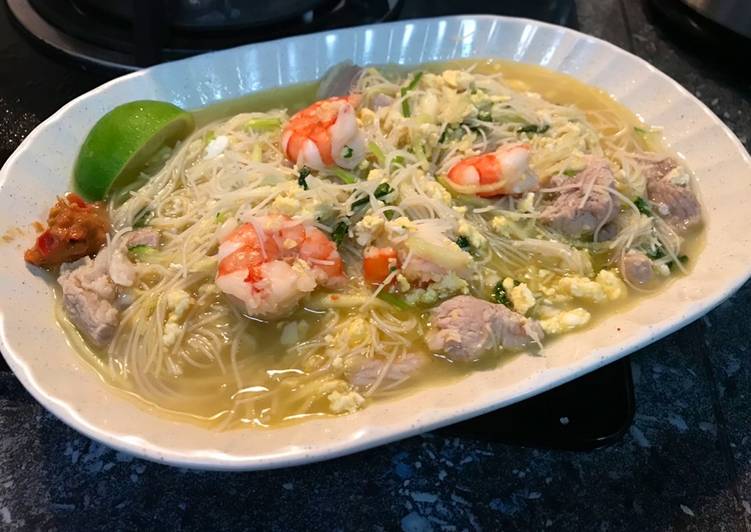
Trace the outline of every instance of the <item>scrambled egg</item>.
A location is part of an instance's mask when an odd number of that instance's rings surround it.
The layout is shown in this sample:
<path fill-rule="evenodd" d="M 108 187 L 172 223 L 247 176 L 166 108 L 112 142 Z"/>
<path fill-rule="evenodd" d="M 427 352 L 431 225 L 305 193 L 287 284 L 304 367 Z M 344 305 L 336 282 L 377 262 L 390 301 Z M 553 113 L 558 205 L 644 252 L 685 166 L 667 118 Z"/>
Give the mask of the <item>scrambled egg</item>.
<path fill-rule="evenodd" d="M 404 300 L 411 305 L 419 304 L 432 305 L 441 300 L 458 293 L 466 294 L 469 293 L 469 286 L 466 280 L 463 279 L 453 272 L 450 272 L 437 282 L 431 284 L 425 289 L 422 288 L 414 289 L 407 293 Z"/>
<path fill-rule="evenodd" d="M 299 200 L 295 198 L 287 196 L 277 196 L 272 203 L 272 208 L 281 214 L 289 216 L 293 216 L 300 213 L 301 204 Z"/>
<path fill-rule="evenodd" d="M 333 413 L 352 413 L 359 409 L 365 401 L 364 397 L 358 393 L 354 391 L 344 393 L 337 391 L 332 391 L 327 397 L 330 403 L 330 408 Z"/>
<path fill-rule="evenodd" d="M 375 240 L 379 232 L 383 229 L 385 221 L 383 217 L 367 214 L 359 221 L 354 225 L 354 233 L 356 241 L 360 246 L 366 246 Z"/>
<path fill-rule="evenodd" d="M 534 211 L 534 204 L 535 194 L 532 192 L 528 192 L 524 197 L 517 205 L 517 209 L 521 212 L 526 213 L 530 213 Z"/>
<path fill-rule="evenodd" d="M 540 320 L 540 325 L 546 334 L 558 334 L 563 333 L 584 325 L 588 323 L 591 317 L 589 312 L 581 308 L 577 308 L 572 310 L 560 312 L 552 317 L 547 319 Z"/>
<path fill-rule="evenodd" d="M 404 239 L 410 232 L 414 232 L 416 229 L 416 225 L 408 217 L 401 216 L 397 218 L 386 222 L 383 226 L 387 237 L 390 241 L 397 242 Z"/>
<path fill-rule="evenodd" d="M 472 246 L 476 248 L 481 248 L 486 243 L 487 239 L 470 223 L 463 219 L 459 221 L 457 232 L 459 235 L 467 238 Z"/>
<path fill-rule="evenodd" d="M 515 311 L 523 315 L 524 315 L 535 305 L 536 301 L 532 292 L 524 282 L 507 291 L 510 300 L 513 306 Z"/>
<path fill-rule="evenodd" d="M 511 229 L 510 223 L 506 217 L 502 215 L 497 215 L 491 220 L 490 225 L 493 231 L 502 236 L 509 237 Z"/>
<path fill-rule="evenodd" d="M 565 277 L 559 280 L 557 284 L 557 291 L 561 294 L 598 303 L 610 300 L 611 301 L 618 299 L 626 295 L 626 289 L 625 285 L 616 274 L 609 270 L 601 270 L 593 281 L 583 276 L 575 276 Z"/>
<path fill-rule="evenodd" d="M 175 345 L 181 333 L 182 329 L 180 323 L 189 309 L 193 305 L 194 300 L 188 293 L 183 290 L 172 290 L 166 294 L 166 299 L 168 316 L 162 337 L 162 344 L 166 347 L 171 347 Z"/>

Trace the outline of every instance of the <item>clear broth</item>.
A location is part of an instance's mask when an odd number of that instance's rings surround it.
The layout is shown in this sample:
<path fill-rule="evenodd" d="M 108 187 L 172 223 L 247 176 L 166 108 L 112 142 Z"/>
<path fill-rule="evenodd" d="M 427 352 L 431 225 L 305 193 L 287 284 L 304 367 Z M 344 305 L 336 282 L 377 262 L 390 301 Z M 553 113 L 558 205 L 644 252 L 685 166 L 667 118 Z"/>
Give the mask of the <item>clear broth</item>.
<path fill-rule="evenodd" d="M 511 87 L 517 90 L 538 92 L 545 99 L 558 104 L 573 104 L 586 113 L 605 109 L 616 114 L 622 121 L 635 127 L 645 127 L 640 119 L 602 90 L 587 85 L 569 76 L 557 73 L 538 66 L 499 60 L 462 60 L 423 65 L 409 70 L 439 71 L 476 65 L 476 71 L 483 73 L 502 73 Z M 105 361 L 106 355 L 90 347 L 64 315 L 57 296 L 56 314 L 73 347 L 82 353 L 103 379 L 119 393 L 125 393 L 149 410 L 181 420 L 193 422 L 208 427 L 215 427 L 231 406 L 234 383 L 228 375 L 207 375 L 203 373 L 187 376 L 182 386 L 188 388 L 202 381 L 216 392 L 207 399 L 171 404 L 156 404 L 135 392 L 131 383 L 113 375 Z M 222 102 L 194 111 L 198 127 L 242 112 L 263 111 L 275 108 L 287 108 L 292 112 L 309 104 L 315 99 L 317 82 L 264 91 Z M 470 372 L 497 369 L 523 353 L 502 352 L 488 355 L 473 364 L 455 364 L 443 359 L 433 359 L 426 369 L 398 389 L 379 396 L 376 401 L 391 399 L 425 386 L 438 386 L 465 376 Z M 292 355 L 279 352 L 279 324 L 254 321 L 248 325 L 249 334 L 256 340 L 254 349 L 247 349 L 243 357 L 261 376 L 270 372 L 299 372 Z M 666 282 L 656 291 L 645 296 L 632 292 L 626 300 L 608 304 L 582 306 L 592 313 L 592 319 L 586 327 L 597 327 L 603 318 L 638 304 L 646 297 L 653 297 L 669 283 Z M 233 427 L 251 424 L 262 426 L 275 426 L 313 416 L 327 415 L 316 401 L 310 407 L 310 414 L 273 419 L 267 424 L 259 424 L 250 420 Z M 703 245 L 703 232 L 698 231 L 686 240 L 686 250 L 690 257 L 696 257 Z M 317 314 L 301 309 L 292 319 L 304 319 L 315 323 L 320 320 Z M 402 67 L 387 66 L 386 70 L 408 70 Z M 651 140 L 654 148 L 659 148 L 659 141 Z M 415 331 L 415 341 L 421 337 Z"/>

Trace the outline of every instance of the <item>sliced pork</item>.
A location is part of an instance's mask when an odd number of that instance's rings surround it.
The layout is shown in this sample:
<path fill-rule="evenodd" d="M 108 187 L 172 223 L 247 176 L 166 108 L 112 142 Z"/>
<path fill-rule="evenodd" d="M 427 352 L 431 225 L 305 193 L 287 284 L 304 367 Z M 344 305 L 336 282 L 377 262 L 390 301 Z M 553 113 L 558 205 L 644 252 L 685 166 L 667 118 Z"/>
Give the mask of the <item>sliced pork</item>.
<path fill-rule="evenodd" d="M 618 213 L 618 207 L 613 197 L 607 189 L 614 188 L 615 180 L 607 161 L 601 158 L 592 158 L 586 168 L 574 176 L 570 177 L 562 175 L 555 176 L 550 183 L 550 187 L 560 189 L 553 203 L 544 208 L 539 220 L 552 229 L 570 238 L 578 239 L 588 235 L 594 235 L 597 229 L 614 220 Z"/>
<path fill-rule="evenodd" d="M 103 346 L 109 343 L 113 336 L 119 322 L 119 312 L 116 306 L 117 291 L 116 286 L 108 274 L 107 255 L 103 254 L 93 260 L 87 257 L 73 263 L 63 264 L 58 279 L 63 295 L 63 308 L 67 316 L 88 339 L 98 346 Z"/>
<path fill-rule="evenodd" d="M 499 304 L 495 304 L 470 296 L 455 296 L 444 302 L 434 310 L 432 318 L 432 328 L 427 337 L 428 346 L 432 350 L 443 354 L 452 360 L 459 362 L 467 362 L 479 359 L 486 351 L 498 347 L 517 349 L 542 340 L 544 334 L 538 322 L 527 318 Z"/>
<path fill-rule="evenodd" d="M 633 285 L 640 286 L 646 285 L 652 280 L 654 275 L 652 261 L 642 252 L 631 250 L 623 258 L 621 264 L 623 278 Z"/>
<path fill-rule="evenodd" d="M 645 173 L 647 180 L 647 194 L 649 199 L 655 206 L 654 212 L 659 216 L 678 233 L 684 233 L 698 226 L 702 223 L 701 207 L 697 197 L 689 186 L 689 181 L 676 162 L 671 158 L 645 163 Z"/>
<path fill-rule="evenodd" d="M 349 382 L 359 388 L 369 388 L 379 381 L 379 388 L 387 389 L 398 385 L 415 375 L 429 360 L 426 355 L 417 353 L 408 353 L 394 359 L 390 364 L 384 359 L 369 359 L 365 361 L 349 373 Z"/>

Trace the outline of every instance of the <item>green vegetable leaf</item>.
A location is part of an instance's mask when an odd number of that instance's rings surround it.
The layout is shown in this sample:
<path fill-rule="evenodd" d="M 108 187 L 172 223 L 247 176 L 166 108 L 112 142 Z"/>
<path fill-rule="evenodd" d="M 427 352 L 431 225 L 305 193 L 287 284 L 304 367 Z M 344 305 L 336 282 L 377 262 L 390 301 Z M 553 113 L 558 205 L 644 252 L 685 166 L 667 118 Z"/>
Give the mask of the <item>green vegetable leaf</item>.
<path fill-rule="evenodd" d="M 308 190 L 309 187 L 307 183 L 306 178 L 310 175 L 311 171 L 307 166 L 303 166 L 299 172 L 298 181 L 298 185 L 304 189 L 304 190 Z"/>
<path fill-rule="evenodd" d="M 368 148 L 375 157 L 379 165 L 383 166 L 385 162 L 385 156 L 383 152 L 379 146 L 374 142 L 372 141 L 368 143 Z"/>
<path fill-rule="evenodd" d="M 342 156 L 343 158 L 348 159 L 352 157 L 353 155 L 353 149 L 349 146 L 345 145 L 342 151 Z"/>
<path fill-rule="evenodd" d="M 459 247 L 465 251 L 467 251 L 471 250 L 472 246 L 469 240 L 466 236 L 462 235 L 457 238 L 456 243 Z"/>
<path fill-rule="evenodd" d="M 543 125 L 544 126 L 539 126 L 535 124 L 528 124 L 530 125 L 523 126 L 517 129 L 517 133 L 540 134 L 545 133 L 551 127 L 547 124 Z"/>
<path fill-rule="evenodd" d="M 151 246 L 143 245 L 136 245 L 128 248 L 128 255 L 133 259 L 139 261 L 143 261 L 147 259 L 150 255 L 154 254 L 157 250 Z"/>
<path fill-rule="evenodd" d="M 337 223 L 332 232 L 331 237 L 337 246 L 340 246 L 344 238 L 347 234 L 349 227 L 347 221 L 342 220 Z"/>
<path fill-rule="evenodd" d="M 409 92 L 415 89 L 421 78 L 423 74 L 421 71 L 416 73 L 411 81 L 407 86 L 400 89 L 400 93 L 403 98 L 402 105 L 402 112 L 405 117 L 411 117 L 411 112 L 409 102 L 407 98 L 404 98 Z"/>
<path fill-rule="evenodd" d="M 378 199 L 382 198 L 394 191 L 389 184 L 384 182 L 379 184 L 374 191 L 373 195 Z M 356 208 L 366 204 L 369 202 L 369 196 L 367 195 L 352 203 L 352 209 Z"/>
<path fill-rule="evenodd" d="M 511 303 L 505 290 L 502 285 L 502 281 L 499 281 L 495 286 L 492 293 L 492 298 L 496 303 L 511 307 Z"/>
<path fill-rule="evenodd" d="M 637 197 L 633 201 L 639 212 L 643 214 L 648 216 L 652 216 L 652 212 L 650 207 L 645 199 L 641 197 Z"/>
<path fill-rule="evenodd" d="M 221 224 L 225 222 L 228 218 L 229 217 L 228 213 L 224 212 L 220 212 L 216 213 L 216 219 L 217 223 Z"/>
<path fill-rule="evenodd" d="M 659 245 L 653 250 L 645 253 L 648 258 L 652 260 L 656 260 L 661 258 L 665 256 L 665 253 L 663 248 L 662 245 Z"/>
<path fill-rule="evenodd" d="M 356 183 L 359 179 L 356 175 L 339 167 L 335 167 L 330 171 L 343 182 L 346 184 L 352 184 Z"/>
<path fill-rule="evenodd" d="M 382 300 L 401 310 L 408 310 L 413 307 L 402 298 L 395 295 L 384 290 L 382 290 L 378 293 L 377 297 Z"/>
<path fill-rule="evenodd" d="M 576 175 L 580 172 L 580 170 L 568 169 L 567 169 L 562 172 L 565 176 L 570 177 L 572 177 Z"/>
<path fill-rule="evenodd" d="M 258 118 L 249 120 L 246 124 L 247 129 L 260 132 L 271 131 L 280 127 L 281 127 L 281 120 L 278 118 Z"/>

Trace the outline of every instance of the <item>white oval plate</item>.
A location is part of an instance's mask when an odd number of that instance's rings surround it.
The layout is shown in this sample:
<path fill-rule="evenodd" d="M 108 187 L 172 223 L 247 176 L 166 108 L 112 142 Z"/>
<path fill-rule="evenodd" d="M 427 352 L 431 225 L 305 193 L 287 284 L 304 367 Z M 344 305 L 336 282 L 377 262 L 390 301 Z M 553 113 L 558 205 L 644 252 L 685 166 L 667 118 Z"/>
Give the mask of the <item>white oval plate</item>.
<path fill-rule="evenodd" d="M 74 159 L 82 141 L 94 122 L 114 106 L 135 99 L 166 100 L 190 109 L 251 92 L 319 78 L 330 66 L 347 59 L 359 64 L 412 63 L 473 57 L 496 57 L 537 64 L 568 74 L 611 93 L 650 124 L 663 126 L 667 144 L 682 155 L 697 175 L 708 218 L 707 244 L 690 275 L 673 283 L 660 296 L 602 321 L 597 327 L 563 337 L 547 349 L 544 356 L 518 356 L 498 370 L 478 372 L 444 387 L 419 390 L 396 400 L 373 404 L 355 415 L 313 420 L 277 429 L 216 432 L 158 417 L 108 389 L 90 367 L 69 346 L 54 319 L 51 287 L 24 265 L 19 246 L 4 246 L 0 268 L 0 348 L 13 371 L 32 395 L 56 416 L 79 431 L 110 446 L 152 460 L 189 467 L 245 470 L 295 465 L 344 455 L 459 421 L 537 394 L 622 357 L 703 315 L 739 288 L 751 275 L 751 246 L 747 210 L 751 200 L 751 160 L 738 140 L 711 111 L 679 85 L 642 60 L 604 41 L 564 28 L 527 20 L 487 16 L 465 16 L 389 23 L 297 37 L 208 54 L 143 70 L 114 80 L 70 102 L 33 131 L 0 171 L 0 232 L 44 218 L 55 197 L 67 189 Z"/>

